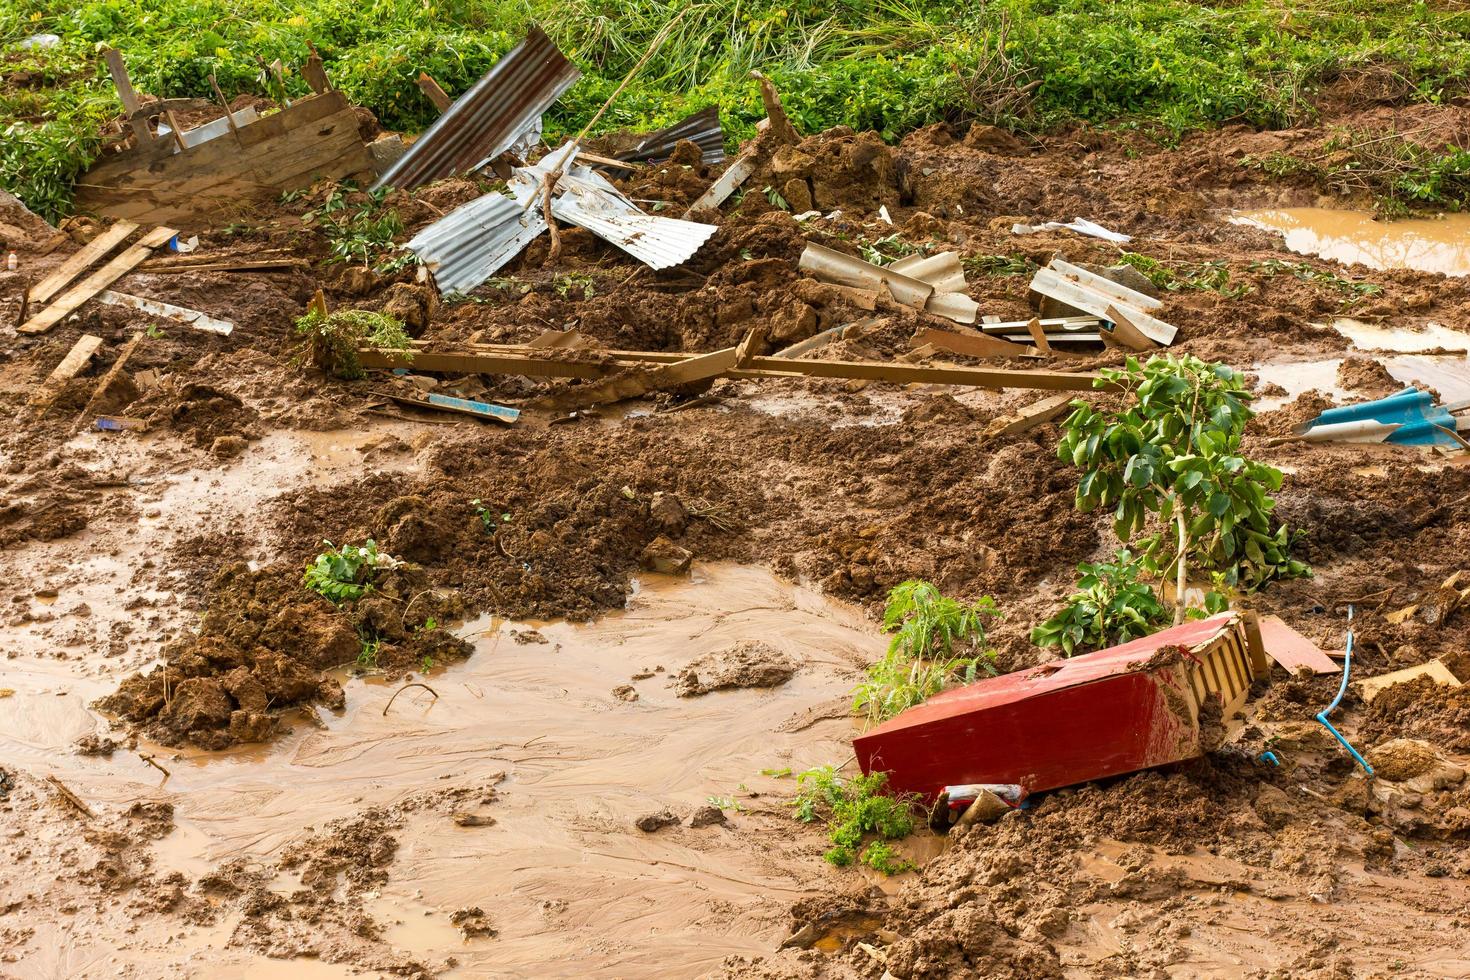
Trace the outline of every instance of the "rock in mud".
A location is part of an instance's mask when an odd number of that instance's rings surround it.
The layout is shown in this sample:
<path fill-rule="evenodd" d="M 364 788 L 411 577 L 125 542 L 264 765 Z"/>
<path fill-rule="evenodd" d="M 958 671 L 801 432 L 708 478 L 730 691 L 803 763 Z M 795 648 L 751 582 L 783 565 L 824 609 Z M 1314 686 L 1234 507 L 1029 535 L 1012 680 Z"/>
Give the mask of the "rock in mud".
<path fill-rule="evenodd" d="M 192 677 L 180 682 L 173 690 L 163 714 L 163 719 L 170 727 L 183 732 L 195 732 L 227 726 L 234 708 L 225 687 L 217 680 L 201 677 Z"/>
<path fill-rule="evenodd" d="M 94 733 L 78 738 L 74 743 L 76 754 L 84 756 L 106 756 L 110 757 L 119 746 L 118 742 L 113 739 Z"/>
<path fill-rule="evenodd" d="M 675 681 L 677 696 L 694 697 L 718 690 L 738 688 L 771 688 L 789 681 L 798 668 L 796 662 L 785 653 L 759 640 L 743 640 L 725 649 L 693 661 L 678 674 Z"/>
<path fill-rule="evenodd" d="M 674 543 L 664 535 L 659 535 L 643 549 L 639 557 L 639 564 L 644 570 L 665 574 L 684 574 L 688 572 L 692 562 L 692 553 Z"/>
<path fill-rule="evenodd" d="M 1394 782 L 1407 782 L 1415 791 L 1426 792 L 1463 781 L 1465 774 L 1463 769 L 1448 762 L 1434 746 L 1425 740 L 1401 738 L 1392 740 L 1373 747 L 1367 752 L 1366 757 L 1379 779 Z"/>
<path fill-rule="evenodd" d="M 231 435 L 223 435 L 215 438 L 210 446 L 210 453 L 218 459 L 228 459 L 236 457 L 242 454 L 249 444 L 243 437 Z"/>
<path fill-rule="evenodd" d="M 635 826 L 641 831 L 648 833 L 654 833 L 666 827 L 675 825 L 679 823 L 679 818 L 671 811 L 667 809 L 658 811 L 643 815 L 635 820 Z"/>
<path fill-rule="evenodd" d="M 496 822 L 495 817 L 464 812 L 456 812 L 451 816 L 455 824 L 462 827 L 481 827 L 494 826 Z"/>
<path fill-rule="evenodd" d="M 454 911 L 450 917 L 451 924 L 458 926 L 465 939 L 495 935 L 496 931 L 481 908 L 477 907 L 467 907 Z"/>
<path fill-rule="evenodd" d="M 616 686 L 612 691 L 612 696 L 622 701 L 631 703 L 639 700 L 639 694 L 633 686 L 628 684 Z"/>
<path fill-rule="evenodd" d="M 649 514 L 665 534 L 677 535 L 683 533 L 688 523 L 689 515 L 679 498 L 673 494 L 660 491 L 653 494 L 650 501 Z"/>
<path fill-rule="evenodd" d="M 696 810 L 690 817 L 688 826 L 696 829 L 716 825 L 724 825 L 727 821 L 726 814 L 718 807 L 711 805 L 706 805 Z"/>

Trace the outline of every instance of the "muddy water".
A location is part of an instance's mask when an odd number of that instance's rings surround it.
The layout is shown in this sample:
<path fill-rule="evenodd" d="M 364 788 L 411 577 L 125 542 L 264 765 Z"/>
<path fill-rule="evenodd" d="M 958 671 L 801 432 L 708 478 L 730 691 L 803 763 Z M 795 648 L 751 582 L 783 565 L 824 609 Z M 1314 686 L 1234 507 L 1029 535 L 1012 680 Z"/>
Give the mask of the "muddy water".
<path fill-rule="evenodd" d="M 18 695 L 0 701 L 0 756 L 34 773 L 55 772 L 97 807 L 120 807 L 140 797 L 167 800 L 176 807 L 176 828 L 155 846 L 157 865 L 193 876 L 237 855 L 270 865 L 284 845 L 362 808 L 466 787 L 476 795 L 459 807 L 495 820 L 492 826 L 461 827 L 432 805 L 410 814 L 385 889 L 368 907 L 392 945 L 436 964 L 458 960 L 449 976 L 697 976 L 730 955 L 768 952 L 786 935 L 791 901 L 835 880 L 811 834 L 799 834 L 781 798 L 791 793 L 791 780 L 762 776 L 760 771 L 841 762 L 849 756 L 850 721 L 832 715 L 864 664 L 881 654 L 884 644 L 859 613 L 747 567 L 700 568 L 697 580 L 646 580 L 624 611 L 589 625 L 537 624 L 545 643 L 517 643 L 517 625 L 482 618 L 458 629 L 478 647 L 474 658 L 428 677 L 439 698 L 411 689 L 382 714 L 394 687 L 358 680 L 347 684 L 348 709 L 265 749 L 172 757 L 168 779 L 125 750 L 104 761 L 69 755 L 71 739 L 102 724 L 85 706 L 113 682 L 97 661 L 13 660 L 5 673 Z M 18 976 L 49 976 L 67 963 L 89 962 L 138 976 L 346 976 L 339 967 L 274 963 L 224 946 L 235 922 L 204 928 L 172 923 L 154 939 L 125 936 L 132 923 L 85 910 L 62 921 L 27 920 L 35 930 Z M 667 682 L 686 662 L 751 637 L 778 646 L 803 665 L 793 680 L 774 691 L 736 690 L 681 700 Z M 667 806 L 684 815 L 711 797 L 731 801 L 729 826 L 642 833 L 632 827 L 636 816 Z M 447 918 L 466 905 L 483 909 L 499 936 L 465 941 Z M 613 697 L 612 688 L 631 682 L 640 696 L 632 704 Z"/>
<path fill-rule="evenodd" d="M 1316 255 L 1346 264 L 1361 264 L 1373 269 L 1412 269 L 1456 276 L 1470 275 L 1470 214 L 1449 214 L 1439 218 L 1377 222 L 1370 213 L 1319 208 L 1290 208 L 1239 213 L 1230 220 L 1283 234 L 1287 248 L 1300 254 Z"/>

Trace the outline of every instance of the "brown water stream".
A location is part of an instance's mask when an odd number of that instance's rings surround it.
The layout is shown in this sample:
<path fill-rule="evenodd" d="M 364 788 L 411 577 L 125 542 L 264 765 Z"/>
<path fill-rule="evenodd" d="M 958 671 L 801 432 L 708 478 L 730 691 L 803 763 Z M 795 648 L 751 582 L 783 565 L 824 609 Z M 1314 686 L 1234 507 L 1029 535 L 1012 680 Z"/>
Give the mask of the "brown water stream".
<path fill-rule="evenodd" d="M 1456 276 L 1470 275 L 1470 214 L 1448 214 L 1438 218 L 1378 221 L 1370 213 L 1319 208 L 1284 208 L 1239 213 L 1230 220 L 1283 234 L 1287 249 L 1301 254 L 1316 255 L 1346 264 L 1361 264 L 1374 269 L 1414 269 Z"/>
<path fill-rule="evenodd" d="M 444 974 L 481 977 L 697 976 L 730 955 L 771 951 L 787 933 L 790 902 L 834 880 L 811 834 L 799 832 L 782 800 L 792 792 L 792 780 L 761 776 L 761 769 L 801 769 L 848 758 L 851 727 L 839 701 L 884 645 L 859 612 L 747 567 L 709 566 L 691 580 L 649 579 L 621 612 L 588 625 L 535 624 L 547 642 L 518 642 L 513 632 L 527 627 L 484 618 L 459 627 L 478 646 L 474 658 L 426 678 L 440 698 L 410 689 L 382 714 L 394 686 L 350 679 L 345 714 L 328 713 L 274 745 L 224 753 L 162 753 L 173 775 L 166 779 L 125 749 L 106 759 L 71 755 L 72 740 L 105 725 L 86 705 L 115 683 L 101 658 L 8 660 L 4 680 L 17 694 L 0 701 L 0 756 L 35 774 L 56 772 L 81 796 L 106 810 L 141 798 L 173 803 L 176 827 L 154 847 L 158 872 L 177 869 L 192 879 L 239 855 L 271 867 L 284 846 L 364 808 L 460 787 L 496 799 L 463 805 L 495 824 L 464 828 L 430 807 L 405 823 L 386 887 L 366 905 L 392 946 L 440 966 L 452 955 L 460 965 Z M 181 923 L 156 935 L 132 936 L 127 915 L 85 907 L 49 920 L 38 910 L 26 958 L 7 967 L 20 977 L 75 975 L 306 977 L 349 976 L 343 967 L 308 961 L 271 961 L 226 945 L 235 921 L 204 927 Z M 762 639 L 802 664 L 793 680 L 773 690 L 737 690 L 679 699 L 668 681 L 688 661 L 746 639 Z M 635 817 L 666 806 L 684 815 L 712 796 L 733 802 L 728 825 L 645 834 L 633 828 Z M 447 916 L 466 905 L 482 908 L 499 933 L 493 938 L 464 940 Z M 630 704 L 611 695 L 612 689 L 632 682 L 640 697 Z M 283 873 L 274 887 L 286 895 L 296 884 Z"/>

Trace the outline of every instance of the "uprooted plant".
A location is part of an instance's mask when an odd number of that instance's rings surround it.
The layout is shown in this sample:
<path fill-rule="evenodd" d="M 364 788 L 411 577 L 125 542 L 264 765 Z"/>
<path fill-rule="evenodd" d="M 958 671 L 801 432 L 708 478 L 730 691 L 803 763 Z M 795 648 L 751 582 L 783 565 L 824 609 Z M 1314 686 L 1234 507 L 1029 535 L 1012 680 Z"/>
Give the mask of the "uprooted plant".
<path fill-rule="evenodd" d="M 303 576 L 303 586 L 336 604 L 360 599 L 372 589 L 373 578 L 379 568 L 393 568 L 400 563 L 392 556 L 379 551 L 374 539 L 368 539 L 364 545 L 345 545 L 340 548 L 325 540 L 321 543 L 325 549 L 308 564 Z"/>
<path fill-rule="evenodd" d="M 889 842 L 907 837 L 918 826 L 914 811 L 921 801 L 917 794 L 885 794 L 887 773 L 881 772 L 842 778 L 831 765 L 808 770 L 798 775 L 798 795 L 792 803 L 797 820 L 808 823 L 823 820 L 827 823 L 829 840 L 835 845 L 823 855 L 826 861 L 840 868 L 860 861 L 887 876 L 912 869 L 913 865 L 900 857 Z"/>
<path fill-rule="evenodd" d="M 1176 584 L 1174 623 L 1182 622 L 1186 614 L 1186 587 L 1191 570 L 1213 577 L 1218 572 L 1222 586 L 1248 592 L 1273 579 L 1311 574 L 1306 565 L 1289 557 L 1293 534 L 1271 517 L 1276 502 L 1270 495 L 1282 487 L 1282 471 L 1241 455 L 1240 446 L 1251 413 L 1242 376 L 1229 367 L 1186 356 L 1151 357 L 1145 364 L 1130 356 L 1123 368 L 1102 371 L 1096 386 L 1120 388 L 1128 396 L 1125 408 L 1096 408 L 1081 400 L 1065 422 L 1057 456 L 1084 470 L 1076 491 L 1076 506 L 1085 513 L 1099 507 L 1113 507 L 1113 529 L 1122 543 L 1137 542 L 1142 567 L 1151 574 L 1172 574 Z M 1173 529 L 1140 537 L 1152 515 Z"/>
<path fill-rule="evenodd" d="M 1151 585 L 1139 579 L 1144 571 L 1140 559 L 1125 548 L 1119 549 L 1111 562 L 1082 563 L 1077 566 L 1079 577 L 1076 590 L 1057 613 L 1031 631 L 1031 642 L 1043 647 L 1060 647 L 1064 656 L 1098 649 L 1149 634 L 1170 621 L 1170 611 L 1159 599 Z"/>
<path fill-rule="evenodd" d="M 338 310 L 325 315 L 319 309 L 312 309 L 296 320 L 295 333 L 302 341 L 295 360 L 299 364 L 309 361 L 328 373 L 345 380 L 358 380 L 365 376 L 358 355 L 362 347 L 395 354 L 406 360 L 411 360 L 413 349 L 411 340 L 402 322 L 390 314 L 363 310 Z"/>
<path fill-rule="evenodd" d="M 932 583 L 910 579 L 889 590 L 882 628 L 893 635 L 885 656 L 868 669 L 868 679 L 855 688 L 853 711 L 866 713 L 872 723 L 880 722 L 958 682 L 970 683 L 982 670 L 993 674 L 994 651 L 986 645 L 985 618 L 998 615 L 994 601 L 987 596 L 970 605 L 942 595 Z"/>

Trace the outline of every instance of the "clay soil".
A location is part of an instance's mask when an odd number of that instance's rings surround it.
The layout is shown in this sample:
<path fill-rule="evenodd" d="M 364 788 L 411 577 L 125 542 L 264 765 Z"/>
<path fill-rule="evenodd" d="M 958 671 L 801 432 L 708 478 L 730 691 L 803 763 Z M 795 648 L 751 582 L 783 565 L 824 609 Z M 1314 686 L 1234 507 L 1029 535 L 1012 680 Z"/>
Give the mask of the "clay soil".
<path fill-rule="evenodd" d="M 930 127 L 889 146 L 873 135 L 836 130 L 766 153 L 739 201 L 697 216 L 720 229 L 686 265 L 656 273 L 584 231 L 565 229 L 556 266 L 541 238 L 469 301 L 445 302 L 413 275 L 328 263 L 325 240 L 299 217 L 326 189 L 237 227 L 200 231 L 200 253 L 246 257 L 274 248 L 308 261 L 302 272 L 131 274 L 114 287 L 231 319 L 228 338 L 167 324 L 142 340 L 95 412 L 146 420 L 146 429 L 99 433 L 80 413 L 127 340 L 153 322 L 132 310 L 92 303 L 42 337 L 17 336 L 18 295 L 99 227 L 82 221 L 59 233 L 2 201 L 0 215 L 21 270 L 0 277 L 0 404 L 13 418 L 0 447 L 0 863 L 0 976 L 749 976 L 790 978 L 1087 977 L 1453 977 L 1470 975 L 1470 687 L 1404 684 L 1367 705 L 1351 690 L 1336 720 L 1381 770 L 1369 781 L 1312 717 L 1333 698 L 1339 678 L 1274 675 L 1253 694 L 1245 726 L 1197 762 L 1057 792 L 998 822 L 907 843 L 920 870 L 890 878 L 824 865 L 822 832 L 790 819 L 791 769 L 840 762 L 851 752 L 847 691 L 885 645 L 876 620 L 889 587 L 919 577 L 962 599 L 995 598 L 997 663 L 1007 671 L 1048 659 L 1026 636 L 1065 597 L 1077 566 L 1117 548 L 1106 518 L 1073 509 L 1077 471 L 1055 459 L 1056 425 L 987 439 L 988 423 L 1041 397 L 1036 392 L 793 380 L 729 381 L 574 415 L 529 409 L 506 429 L 385 402 L 382 377 L 346 383 L 302 367 L 291 326 L 319 286 L 332 306 L 394 311 L 428 344 L 519 343 L 571 327 L 606 349 L 705 352 L 734 344 L 759 324 L 770 350 L 868 315 L 876 328 L 817 356 L 888 359 L 908 354 L 916 328 L 954 325 L 900 307 L 861 312 L 796 269 L 807 240 L 849 251 L 887 236 L 962 254 L 981 314 L 1028 319 L 1028 271 L 1054 257 L 1111 267 L 1121 247 L 1065 231 L 1015 235 L 1012 225 L 1081 216 L 1135 236 L 1127 249 L 1183 270 L 1217 262 L 1234 288 L 1166 290 L 1161 316 L 1181 328 L 1177 349 L 1245 370 L 1263 398 L 1246 449 L 1287 472 L 1276 508 L 1315 573 L 1242 599 L 1332 650 L 1344 646 L 1347 606 L 1354 605 L 1356 677 L 1440 660 L 1470 682 L 1470 605 L 1441 583 L 1470 567 L 1470 455 L 1282 440 L 1324 407 L 1391 393 L 1416 366 L 1384 350 L 1359 349 L 1329 324 L 1340 316 L 1411 334 L 1433 322 L 1470 336 L 1470 286 L 1435 273 L 1343 267 L 1287 252 L 1277 236 L 1226 221 L 1231 208 L 1362 205 L 1271 182 L 1241 160 L 1322 145 L 1335 126 L 1466 129 L 1470 109 L 1373 105 L 1294 131 L 1216 130 L 1165 150 L 1137 136 L 1079 130 L 1026 140 L 986 127 Z M 399 561 L 366 597 L 336 605 L 304 589 L 301 572 L 324 544 L 373 541 Z M 624 182 L 630 195 L 681 214 L 716 174 L 685 152 Z M 459 178 L 388 198 L 412 233 L 482 190 Z M 490 376 L 435 380 L 439 391 L 523 406 L 568 384 Z M 81 333 L 104 339 L 96 359 L 38 415 L 30 403 Z M 692 580 L 647 573 L 639 563 L 659 537 L 695 556 Z M 1463 353 L 1418 355 L 1451 382 L 1470 375 Z M 823 216 L 801 222 L 771 204 L 763 186 Z M 1117 355 L 1085 354 L 1076 367 L 1117 364 Z M 688 819 L 715 802 L 726 822 Z"/>

